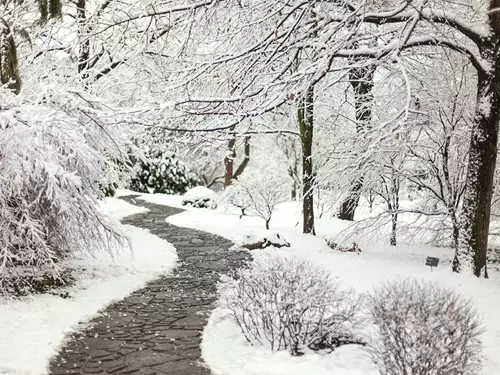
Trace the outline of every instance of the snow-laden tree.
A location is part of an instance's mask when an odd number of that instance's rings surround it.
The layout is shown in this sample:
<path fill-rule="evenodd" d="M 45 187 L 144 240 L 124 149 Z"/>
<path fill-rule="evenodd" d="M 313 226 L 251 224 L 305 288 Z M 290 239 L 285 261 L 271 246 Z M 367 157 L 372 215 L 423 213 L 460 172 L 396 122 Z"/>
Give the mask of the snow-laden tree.
<path fill-rule="evenodd" d="M 3 230 L 0 242 L 0 291 L 5 292 L 4 287 L 14 283 L 17 277 L 21 277 L 23 267 L 29 267 L 30 274 L 42 270 L 59 272 L 63 267 L 62 261 L 77 253 L 90 254 L 100 251 L 111 251 L 119 235 L 98 209 L 97 199 L 103 196 L 101 187 L 119 181 L 119 173 L 113 160 L 122 160 L 121 152 L 116 143 L 119 137 L 112 137 L 113 130 L 102 122 L 96 125 L 96 109 L 99 105 L 90 97 L 84 98 L 76 94 L 54 89 L 46 89 L 38 102 L 29 102 L 3 89 L 0 94 L 1 105 L 0 118 L 0 220 Z"/>
<path fill-rule="evenodd" d="M 270 171 L 266 173 L 245 174 L 238 180 L 233 183 L 237 192 L 244 195 L 244 201 L 249 200 L 251 209 L 257 213 L 265 222 L 266 229 L 270 229 L 270 221 L 277 205 L 286 201 L 288 197 L 289 187 L 289 181 Z"/>

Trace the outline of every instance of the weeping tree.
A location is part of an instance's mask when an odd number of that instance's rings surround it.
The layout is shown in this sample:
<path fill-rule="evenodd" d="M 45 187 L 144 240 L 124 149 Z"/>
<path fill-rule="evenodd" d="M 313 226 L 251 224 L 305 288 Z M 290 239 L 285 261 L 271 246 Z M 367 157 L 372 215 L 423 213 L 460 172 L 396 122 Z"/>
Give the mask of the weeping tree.
<path fill-rule="evenodd" d="M 16 43 L 13 32 L 7 20 L 0 15 L 0 84 L 4 85 L 18 95 L 21 89 L 21 81 L 17 53 Z M 62 5 L 61 0 L 37 0 L 39 8 L 40 17 L 40 21 L 44 23 L 53 18 L 60 18 L 62 14 Z M 8 5 L 6 0 L 0 0 L 0 4 L 7 7 Z"/>

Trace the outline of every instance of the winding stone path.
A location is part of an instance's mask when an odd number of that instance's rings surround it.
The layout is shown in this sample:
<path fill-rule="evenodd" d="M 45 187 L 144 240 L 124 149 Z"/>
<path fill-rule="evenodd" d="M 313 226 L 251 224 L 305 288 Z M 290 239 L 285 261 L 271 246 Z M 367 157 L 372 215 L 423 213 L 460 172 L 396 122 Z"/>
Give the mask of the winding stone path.
<path fill-rule="evenodd" d="M 182 212 L 180 209 L 152 204 L 139 200 L 136 204 L 150 208 L 149 212 L 124 218 L 123 223 L 148 229 L 154 234 L 172 243 L 177 250 L 179 261 L 173 273 L 148 284 L 145 288 L 136 291 L 126 298 L 109 306 L 90 322 L 87 328 L 70 336 L 66 344 L 52 361 L 50 367 L 50 373 L 54 375 L 71 374 L 135 374 L 208 375 L 212 373 L 202 364 L 200 347 L 202 330 L 216 298 L 216 285 L 220 273 L 226 273 L 231 269 L 241 266 L 249 257 L 248 252 L 227 250 L 233 245 L 228 240 L 204 232 L 178 227 L 165 223 L 165 217 Z M 134 198 L 131 196 L 122 198 L 134 204 Z"/>

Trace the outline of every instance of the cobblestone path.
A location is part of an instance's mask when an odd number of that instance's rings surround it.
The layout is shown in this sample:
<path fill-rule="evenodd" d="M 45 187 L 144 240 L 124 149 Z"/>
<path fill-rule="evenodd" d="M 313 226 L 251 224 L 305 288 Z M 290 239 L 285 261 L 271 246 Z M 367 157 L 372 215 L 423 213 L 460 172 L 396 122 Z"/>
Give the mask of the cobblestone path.
<path fill-rule="evenodd" d="M 210 371 L 202 364 L 200 347 L 202 331 L 215 300 L 216 285 L 219 275 L 239 266 L 249 257 L 248 253 L 228 250 L 232 245 L 228 240 L 208 233 L 166 224 L 164 220 L 168 216 L 180 213 L 180 209 L 157 205 L 138 200 L 135 204 L 147 207 L 151 211 L 126 218 L 121 222 L 148 229 L 152 233 L 172 243 L 177 250 L 179 261 L 173 273 L 148 284 L 145 288 L 136 291 L 126 298 L 109 306 L 90 322 L 89 326 L 81 332 L 71 335 L 59 354 L 51 361 L 50 373 L 55 375 L 70 374 L 136 374 L 209 375 Z M 134 204 L 132 196 L 122 198 Z"/>

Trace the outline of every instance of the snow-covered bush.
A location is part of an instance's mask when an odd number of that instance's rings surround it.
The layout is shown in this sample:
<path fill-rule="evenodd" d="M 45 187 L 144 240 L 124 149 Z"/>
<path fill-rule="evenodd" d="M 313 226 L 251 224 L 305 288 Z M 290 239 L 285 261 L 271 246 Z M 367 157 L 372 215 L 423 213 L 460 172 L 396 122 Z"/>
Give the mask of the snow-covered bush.
<path fill-rule="evenodd" d="M 489 248 L 487 254 L 487 260 L 489 264 L 500 264 L 500 249 L 498 248 Z"/>
<path fill-rule="evenodd" d="M 307 348 L 314 350 L 331 350 L 343 344 L 355 342 L 353 330 L 357 323 L 358 302 L 351 291 L 342 289 L 328 272 L 298 258 L 285 258 L 274 256 L 258 257 L 249 268 L 238 269 L 233 278 L 225 277 L 219 287 L 221 295 L 219 306 L 229 311 L 229 315 L 239 326 L 246 339 L 252 344 L 266 345 L 273 351 L 287 350 L 293 355 L 299 355 Z"/>
<path fill-rule="evenodd" d="M 0 225 L 2 232 L 0 239 L 0 293 L 11 293 L 18 279 L 24 284 L 30 277 L 41 273 L 52 272 L 57 276 L 62 269 L 60 261 L 75 253 L 91 253 L 101 250 L 110 250 L 111 243 L 117 238 L 117 234 L 97 209 L 96 199 L 103 195 L 99 187 L 110 182 L 106 176 L 109 166 L 110 155 L 102 150 L 116 150 L 110 146 L 112 142 L 101 126 L 97 126 L 87 118 L 87 109 L 96 116 L 96 107 L 86 108 L 87 100 L 81 101 L 75 96 L 54 91 L 42 98 L 43 104 L 27 104 L 19 97 L 12 98 L 8 93 L 0 92 L 0 198 Z"/>
<path fill-rule="evenodd" d="M 403 374 L 420 375 L 473 375 L 481 373 L 481 345 L 480 336 L 482 332 L 481 321 L 469 302 L 455 292 L 428 282 L 408 279 L 385 284 L 374 291 L 369 298 L 371 316 L 378 332 L 373 341 L 369 346 L 369 350 L 382 375 L 399 375 Z"/>
<path fill-rule="evenodd" d="M 241 212 L 240 219 L 246 215 L 247 211 L 252 205 L 252 201 L 249 196 L 242 187 L 242 185 L 236 182 L 229 186 L 220 194 L 219 201 L 222 204 L 237 207 Z"/>
<path fill-rule="evenodd" d="M 233 182 L 235 188 L 239 194 L 243 194 L 245 200 L 251 202 L 251 207 L 265 222 L 266 229 L 269 229 L 269 224 L 277 204 L 284 202 L 288 199 L 289 191 L 288 182 L 280 176 L 269 173 L 262 173 L 258 174 L 250 174 L 242 176 L 238 181 Z"/>
<path fill-rule="evenodd" d="M 130 189 L 142 193 L 182 194 L 198 184 L 197 176 L 183 163 L 170 152 L 147 148 L 142 159 L 134 166 L 134 174 L 131 180 Z"/>
<path fill-rule="evenodd" d="M 214 209 L 217 207 L 216 200 L 216 193 L 206 187 L 198 186 L 187 191 L 184 195 L 182 201 L 182 205 L 189 206 L 196 208 L 205 208 Z"/>

